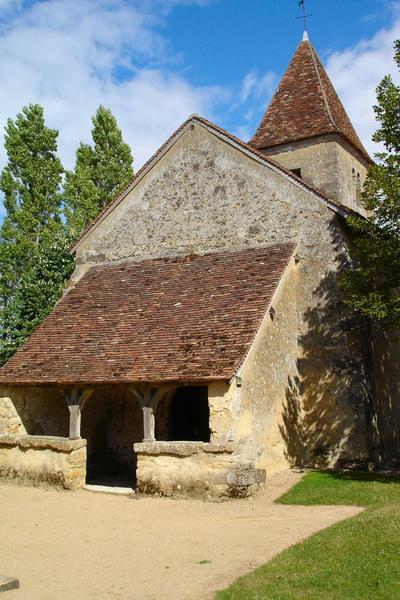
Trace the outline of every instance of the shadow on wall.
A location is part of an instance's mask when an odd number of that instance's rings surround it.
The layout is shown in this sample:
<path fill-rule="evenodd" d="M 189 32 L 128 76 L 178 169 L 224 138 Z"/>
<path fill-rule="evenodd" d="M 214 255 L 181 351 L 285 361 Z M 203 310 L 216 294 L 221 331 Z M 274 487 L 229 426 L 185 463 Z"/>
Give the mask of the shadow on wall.
<path fill-rule="evenodd" d="M 30 435 L 45 436 L 68 436 L 69 420 L 69 414 L 66 402 L 62 394 L 58 388 L 47 387 L 11 387 L 7 389 L 4 395 L 8 397 L 11 403 L 10 418 L 12 411 L 14 418 L 10 419 L 16 424 L 16 433 L 26 433 Z"/>
<path fill-rule="evenodd" d="M 400 330 L 387 331 L 373 327 L 373 333 L 374 372 L 375 378 L 376 406 L 377 441 L 380 462 L 400 462 Z"/>
<path fill-rule="evenodd" d="M 343 228 L 336 218 L 330 227 L 338 266 L 338 271 L 328 271 L 314 291 L 312 306 L 305 311 L 298 339 L 299 352 L 297 362 L 297 375 L 288 378 L 280 430 L 286 445 L 286 457 L 292 465 L 301 466 L 332 467 L 348 462 L 366 461 L 368 457 L 368 451 L 374 444 L 372 431 L 366 432 L 367 424 L 373 421 L 370 414 L 371 396 L 368 368 L 368 335 L 360 321 L 349 308 L 343 304 L 337 284 L 338 274 L 344 269 L 348 269 L 351 263 L 343 247 Z M 308 277 L 305 265 L 304 277 Z M 314 267 L 308 263 L 309 270 Z"/>

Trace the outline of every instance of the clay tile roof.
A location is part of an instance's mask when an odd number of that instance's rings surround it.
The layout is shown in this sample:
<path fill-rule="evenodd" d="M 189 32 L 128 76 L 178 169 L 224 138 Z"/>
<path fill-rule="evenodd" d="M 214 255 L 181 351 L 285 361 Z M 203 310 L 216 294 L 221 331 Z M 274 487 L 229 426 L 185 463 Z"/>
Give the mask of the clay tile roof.
<path fill-rule="evenodd" d="M 326 134 L 335 133 L 341 135 L 361 153 L 368 161 L 372 161 L 360 140 L 318 56 L 310 41 L 306 40 L 301 42 L 289 65 L 287 70 L 250 144 L 257 149 L 266 148 Z"/>
<path fill-rule="evenodd" d="M 97 383 L 183 381 L 189 382 L 228 379 L 233 376 L 246 356 L 294 249 L 294 244 L 277 244 L 269 247 L 238 251 L 149 260 L 92 267 L 78 283 L 59 303 L 23 346 L 0 370 L 0 384 L 84 384 Z"/>

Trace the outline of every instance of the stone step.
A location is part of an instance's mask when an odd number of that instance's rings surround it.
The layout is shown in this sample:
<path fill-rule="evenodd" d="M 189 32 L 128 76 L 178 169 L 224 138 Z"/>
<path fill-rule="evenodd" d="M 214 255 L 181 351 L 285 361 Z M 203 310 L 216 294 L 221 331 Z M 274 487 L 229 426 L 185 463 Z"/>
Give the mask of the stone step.
<path fill-rule="evenodd" d="M 14 589 L 19 589 L 19 580 L 15 578 L 2 576 L 0 574 L 0 593 Z"/>
<path fill-rule="evenodd" d="M 135 490 L 133 488 L 127 487 L 110 486 L 104 485 L 86 484 L 83 489 L 91 492 L 100 493 L 105 493 L 109 494 L 122 495 L 131 496 L 129 495 L 135 494 Z"/>

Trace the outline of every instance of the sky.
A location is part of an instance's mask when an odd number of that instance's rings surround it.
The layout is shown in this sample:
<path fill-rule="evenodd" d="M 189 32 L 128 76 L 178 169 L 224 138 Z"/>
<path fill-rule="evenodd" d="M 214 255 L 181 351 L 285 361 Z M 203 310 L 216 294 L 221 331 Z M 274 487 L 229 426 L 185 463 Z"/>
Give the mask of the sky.
<path fill-rule="evenodd" d="M 204 116 L 247 141 L 254 132 L 278 83 L 302 37 L 303 24 L 298 0 L 0 0 L 0 169 L 6 161 L 2 135 L 7 118 L 13 118 L 27 103 L 39 103 L 44 107 L 47 124 L 59 131 L 59 154 L 65 168 L 73 168 L 75 151 L 80 141 L 90 142 L 91 118 L 100 104 L 112 109 L 134 156 L 134 169 L 138 169 L 173 131 L 193 112 Z M 393 62 L 393 41 L 400 36 L 400 0 L 306 0 L 309 36 L 328 72 L 365 146 L 373 154 L 376 149 L 370 137 L 376 128 L 372 106 L 375 100 L 375 88 L 385 74 L 390 73 L 397 82 L 400 78 Z"/>

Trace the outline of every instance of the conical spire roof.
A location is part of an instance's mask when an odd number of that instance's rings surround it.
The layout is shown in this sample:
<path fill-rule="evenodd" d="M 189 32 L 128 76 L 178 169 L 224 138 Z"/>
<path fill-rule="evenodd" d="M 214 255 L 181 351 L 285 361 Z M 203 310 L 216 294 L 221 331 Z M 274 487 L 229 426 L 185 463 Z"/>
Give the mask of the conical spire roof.
<path fill-rule="evenodd" d="M 367 160 L 371 160 L 356 132 L 316 52 L 305 34 L 291 61 L 285 74 L 250 144 L 257 149 L 263 149 L 300 140 L 331 133 L 336 133 L 341 135 L 357 149 Z"/>

